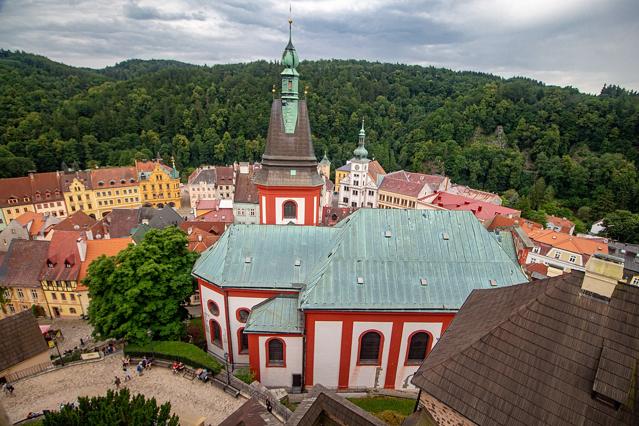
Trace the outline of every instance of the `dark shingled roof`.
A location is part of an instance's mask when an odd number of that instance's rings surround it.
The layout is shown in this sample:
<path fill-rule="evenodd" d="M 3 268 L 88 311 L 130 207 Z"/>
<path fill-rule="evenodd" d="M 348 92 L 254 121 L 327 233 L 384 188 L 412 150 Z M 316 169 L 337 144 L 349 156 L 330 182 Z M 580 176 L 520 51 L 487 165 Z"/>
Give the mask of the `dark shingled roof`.
<path fill-rule="evenodd" d="M 245 203 L 258 204 L 258 193 L 256 185 L 252 182 L 252 174 L 245 174 L 239 173 L 237 176 L 234 197 L 234 203 Z"/>
<path fill-rule="evenodd" d="M 385 423 L 345 398 L 326 388 L 321 385 L 317 384 L 312 389 L 308 396 L 297 408 L 293 414 L 284 425 L 291 426 L 338 425 L 361 426 L 383 426 Z"/>
<path fill-rule="evenodd" d="M 639 367 L 639 287 L 618 284 L 609 303 L 583 294 L 580 287 L 585 274 L 579 272 L 504 288 L 473 291 L 447 330 L 414 376 L 413 383 L 466 418 L 478 424 L 523 425 L 552 424 L 636 424 L 639 417 Z M 592 395 L 599 395 L 611 404 L 605 403 Z"/>
<path fill-rule="evenodd" d="M 306 101 L 302 100 L 298 102 L 298 114 L 295 132 L 291 134 L 285 133 L 282 115 L 282 102 L 279 98 L 273 101 L 265 150 L 262 159 L 262 168 L 256 172 L 254 181 L 257 185 L 280 186 L 323 186 L 323 181 L 317 171 L 317 160 L 315 156 L 312 141 Z M 295 175 L 291 175 L 291 170 L 295 170 Z"/>
<path fill-rule="evenodd" d="M 0 371 L 2 371 L 42 353 L 48 350 L 47 345 L 36 320 L 30 310 L 27 310 L 0 320 Z"/>
<path fill-rule="evenodd" d="M 252 398 L 247 401 L 228 417 L 224 421 L 219 424 L 219 426 L 257 426 L 280 425 L 282 424 L 258 402 L 255 398 Z"/>
<path fill-rule="evenodd" d="M 41 268 L 46 262 L 50 241 L 28 240 L 13 239 L 3 260 L 0 264 L 0 287 L 39 288 L 40 284 L 39 276 Z"/>

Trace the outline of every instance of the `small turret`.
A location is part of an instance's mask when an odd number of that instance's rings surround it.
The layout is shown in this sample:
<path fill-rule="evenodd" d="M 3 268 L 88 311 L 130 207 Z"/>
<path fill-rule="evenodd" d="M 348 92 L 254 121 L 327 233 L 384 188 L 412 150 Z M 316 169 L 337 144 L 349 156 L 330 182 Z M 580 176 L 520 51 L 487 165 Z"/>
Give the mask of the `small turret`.
<path fill-rule="evenodd" d="M 353 152 L 356 159 L 367 159 L 368 151 L 364 148 L 365 140 L 364 119 L 362 119 L 362 126 L 360 130 L 359 135 L 358 147 Z"/>

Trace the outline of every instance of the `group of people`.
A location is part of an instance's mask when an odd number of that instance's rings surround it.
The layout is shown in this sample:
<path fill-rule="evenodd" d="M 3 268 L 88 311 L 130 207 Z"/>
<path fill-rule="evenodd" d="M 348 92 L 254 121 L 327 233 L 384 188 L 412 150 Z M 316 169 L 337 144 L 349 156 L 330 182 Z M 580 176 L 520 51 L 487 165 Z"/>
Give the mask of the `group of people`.
<path fill-rule="evenodd" d="M 177 374 L 183 371 L 185 367 L 185 366 L 182 362 L 174 361 L 172 365 L 172 370 L 174 374 Z"/>
<path fill-rule="evenodd" d="M 3 391 L 4 391 L 5 395 L 9 396 L 13 396 L 15 388 L 14 387 L 11 383 L 7 382 L 5 382 L 2 387 Z"/>
<path fill-rule="evenodd" d="M 204 369 L 200 369 L 196 370 L 196 377 L 201 381 L 205 383 L 209 380 L 209 373 L 206 368 Z"/>
<path fill-rule="evenodd" d="M 153 362 L 153 358 L 147 358 L 145 355 L 142 360 L 136 365 L 135 370 L 138 376 L 142 376 L 144 371 L 144 370 L 151 369 Z M 133 379 L 129 370 L 131 361 L 129 356 L 125 356 L 122 360 L 122 368 L 124 375 L 124 383 Z M 122 382 L 119 376 L 115 376 L 114 384 L 117 390 Z"/>

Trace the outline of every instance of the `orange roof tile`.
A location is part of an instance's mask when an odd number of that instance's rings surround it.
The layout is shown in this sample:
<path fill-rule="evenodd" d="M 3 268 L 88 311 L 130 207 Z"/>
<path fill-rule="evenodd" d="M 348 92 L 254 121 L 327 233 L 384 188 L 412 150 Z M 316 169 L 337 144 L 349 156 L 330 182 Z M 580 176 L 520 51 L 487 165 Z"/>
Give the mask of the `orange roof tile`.
<path fill-rule="evenodd" d="M 95 240 L 90 240 L 86 241 L 86 252 L 85 259 L 82 263 L 78 279 L 80 281 L 86 277 L 90 263 L 102 255 L 111 256 L 115 256 L 123 250 L 127 248 L 133 241 L 129 236 L 125 238 L 119 238 Z M 78 284 L 78 289 L 82 290 L 86 290 L 86 286 Z"/>
<path fill-rule="evenodd" d="M 194 252 L 201 253 L 216 242 L 220 236 L 214 235 L 196 227 L 192 227 L 194 228 L 189 228 L 190 232 L 188 236 L 188 249 Z"/>
<path fill-rule="evenodd" d="M 576 253 L 583 254 L 590 256 L 596 253 L 608 254 L 608 248 L 607 244 L 589 239 L 577 237 L 547 229 L 533 231 L 527 235 L 536 243 L 545 244 L 552 247 Z"/>

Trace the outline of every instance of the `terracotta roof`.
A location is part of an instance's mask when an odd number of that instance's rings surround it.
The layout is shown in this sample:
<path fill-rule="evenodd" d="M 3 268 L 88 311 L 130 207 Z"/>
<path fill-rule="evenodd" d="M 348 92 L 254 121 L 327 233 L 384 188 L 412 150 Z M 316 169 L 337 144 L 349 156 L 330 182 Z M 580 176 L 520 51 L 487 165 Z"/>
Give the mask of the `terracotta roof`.
<path fill-rule="evenodd" d="M 393 172 L 385 175 L 379 189 L 381 191 L 390 192 L 415 197 L 419 195 L 425 185 L 428 185 L 430 189 L 429 193 L 437 190 L 446 177 L 438 175 L 431 175 L 402 171 Z"/>
<path fill-rule="evenodd" d="M 116 255 L 129 246 L 134 241 L 129 237 L 124 238 L 116 238 L 96 240 L 90 240 L 86 241 L 86 250 L 85 259 L 81 265 L 78 277 L 78 290 L 87 290 L 86 286 L 79 284 L 87 275 L 88 269 L 90 265 L 94 260 L 103 255 L 110 257 Z"/>
<path fill-rule="evenodd" d="M 226 229 L 226 225 L 223 223 L 203 221 L 185 221 L 178 226 L 188 234 L 189 228 L 197 228 L 202 230 L 205 232 L 218 236 L 222 235 Z"/>
<path fill-rule="evenodd" d="M 83 238 L 83 231 L 76 231 L 56 230 L 53 234 L 49 247 L 45 264 L 41 266 L 40 275 L 40 279 L 49 281 L 60 280 L 77 280 L 81 265 L 81 260 L 77 245 L 78 239 Z"/>
<path fill-rule="evenodd" d="M 455 194 L 464 196 L 478 201 L 482 201 L 494 204 L 501 205 L 502 203 L 501 197 L 497 194 L 489 192 L 479 190 L 462 185 L 453 185 L 447 192 Z"/>
<path fill-rule="evenodd" d="M 559 227 L 566 232 L 569 232 L 575 225 L 573 222 L 565 218 L 550 215 L 546 217 L 546 222 L 549 223 L 553 224 L 555 226 Z"/>
<path fill-rule="evenodd" d="M 517 210 L 487 202 L 474 200 L 466 197 L 445 192 L 437 192 L 420 200 L 442 207 L 448 210 L 454 210 L 471 211 L 478 219 L 483 221 L 492 219 L 497 215 L 508 215 L 519 216 L 521 212 Z"/>
<path fill-rule="evenodd" d="M 235 173 L 233 166 L 222 166 L 220 167 L 216 167 L 216 185 L 232 185 Z"/>
<path fill-rule="evenodd" d="M 0 287 L 23 287 L 40 288 L 40 269 L 46 262 L 50 241 L 26 240 L 14 239 L 9 246 L 8 250 L 0 266 Z"/>
<path fill-rule="evenodd" d="M 413 378 L 413 383 L 435 398 L 477 424 L 519 425 L 558 424 L 635 424 L 639 414 L 639 370 L 636 363 L 639 358 L 639 287 L 619 284 L 608 302 L 585 295 L 581 289 L 584 273 L 574 272 L 543 280 L 503 288 L 473 291 L 451 324 Z M 602 402 L 598 394 L 610 403 Z"/>
<path fill-rule="evenodd" d="M 208 210 L 206 209 L 214 210 L 219 207 L 220 203 L 220 199 L 201 199 L 197 201 L 196 206 L 196 210 Z"/>
<path fill-rule="evenodd" d="M 27 310 L 0 320 L 0 372 L 42 353 L 48 351 L 48 347 L 39 327 L 36 319 L 33 315 L 30 310 Z"/>
<path fill-rule="evenodd" d="M 101 188 L 136 186 L 138 185 L 137 173 L 135 167 L 111 167 L 107 168 L 91 169 L 91 180 L 93 189 L 98 190 Z"/>
<path fill-rule="evenodd" d="M 203 252 L 205 250 L 212 245 L 219 239 L 219 235 L 215 235 L 211 233 L 205 231 L 197 227 L 187 227 L 188 249 L 191 251 L 199 253 Z"/>
<path fill-rule="evenodd" d="M 543 264 L 544 263 L 533 263 L 525 265 L 525 269 L 531 274 L 535 273 L 547 277 L 548 275 L 548 266 Z"/>
<path fill-rule="evenodd" d="M 228 224 L 233 223 L 234 219 L 233 209 L 229 208 L 222 208 L 224 209 L 212 210 L 207 212 L 193 219 L 193 221 L 207 222 L 228 223 Z"/>
<path fill-rule="evenodd" d="M 28 224 L 31 223 L 30 227 L 28 230 L 31 237 L 38 235 L 42 228 L 45 222 L 45 218 L 43 213 L 26 212 L 14 219 L 24 227 L 27 227 Z"/>
<path fill-rule="evenodd" d="M 223 421 L 218 426 L 259 426 L 280 425 L 281 423 L 262 405 L 259 402 L 256 398 L 251 398 L 243 404 L 235 411 Z"/>
<path fill-rule="evenodd" d="M 63 200 L 64 196 L 60 186 L 61 173 L 57 172 L 47 172 L 45 173 L 34 173 L 29 175 L 29 179 L 31 180 L 31 188 L 33 195 L 33 199 L 34 203 Z M 48 199 L 46 196 L 47 192 L 49 195 Z"/>
<path fill-rule="evenodd" d="M 356 210 L 356 208 L 350 207 L 340 207 L 324 206 L 322 212 L 322 219 L 321 226 L 333 226 L 339 222 L 343 219 L 347 217 Z"/>
<path fill-rule="evenodd" d="M 247 174 L 238 174 L 236 179 L 236 183 L 234 197 L 234 203 L 245 203 L 258 204 L 258 193 L 256 185 L 252 182 L 252 173 Z"/>
<path fill-rule="evenodd" d="M 26 204 L 31 204 L 33 195 L 31 189 L 31 183 L 29 177 L 18 177 L 16 178 L 8 178 L 0 180 L 0 207 L 16 206 Z M 8 200 L 12 198 L 17 199 L 17 203 L 9 203 Z M 23 201 L 26 197 L 30 201 Z"/>
<path fill-rule="evenodd" d="M 64 192 L 68 192 L 71 184 L 75 178 L 76 179 L 84 184 L 87 189 L 92 189 L 91 178 L 90 171 L 79 171 L 72 173 L 64 173 L 61 177 L 61 186 Z"/>
<path fill-rule="evenodd" d="M 60 175 L 56 172 L 48 172 L 46 173 L 33 173 L 26 177 L 8 178 L 0 180 L 0 207 L 7 207 L 51 201 L 58 201 L 64 199 L 60 184 Z M 8 203 L 10 198 L 18 199 L 16 203 Z M 48 198 L 45 196 L 49 194 Z"/>
<path fill-rule="evenodd" d="M 89 216 L 82 211 L 77 211 L 69 216 L 61 222 L 53 227 L 54 231 L 70 231 L 87 230 L 98 222 L 97 220 Z"/>
<path fill-rule="evenodd" d="M 560 249 L 590 256 L 596 253 L 608 254 L 608 248 L 607 244 L 594 240 L 569 235 L 564 233 L 558 232 L 548 229 L 532 231 L 528 235 L 534 242 L 543 244 Z"/>
<path fill-rule="evenodd" d="M 317 160 L 314 152 L 306 101 L 302 100 L 298 101 L 298 109 L 297 120 L 294 133 L 290 134 L 284 132 L 282 108 L 282 99 L 275 99 L 272 104 L 269 126 L 265 149 L 262 159 L 262 168 L 256 171 L 255 183 L 259 185 L 278 186 L 305 186 L 314 187 L 321 186 L 323 183 L 317 170 Z M 295 174 L 291 173 L 295 169 Z"/>
<path fill-rule="evenodd" d="M 381 165 L 377 160 L 373 160 L 369 162 L 368 167 L 368 173 L 371 177 L 373 181 L 373 182 L 377 183 L 377 180 L 378 176 L 385 175 L 386 173 L 382 166 Z"/>

